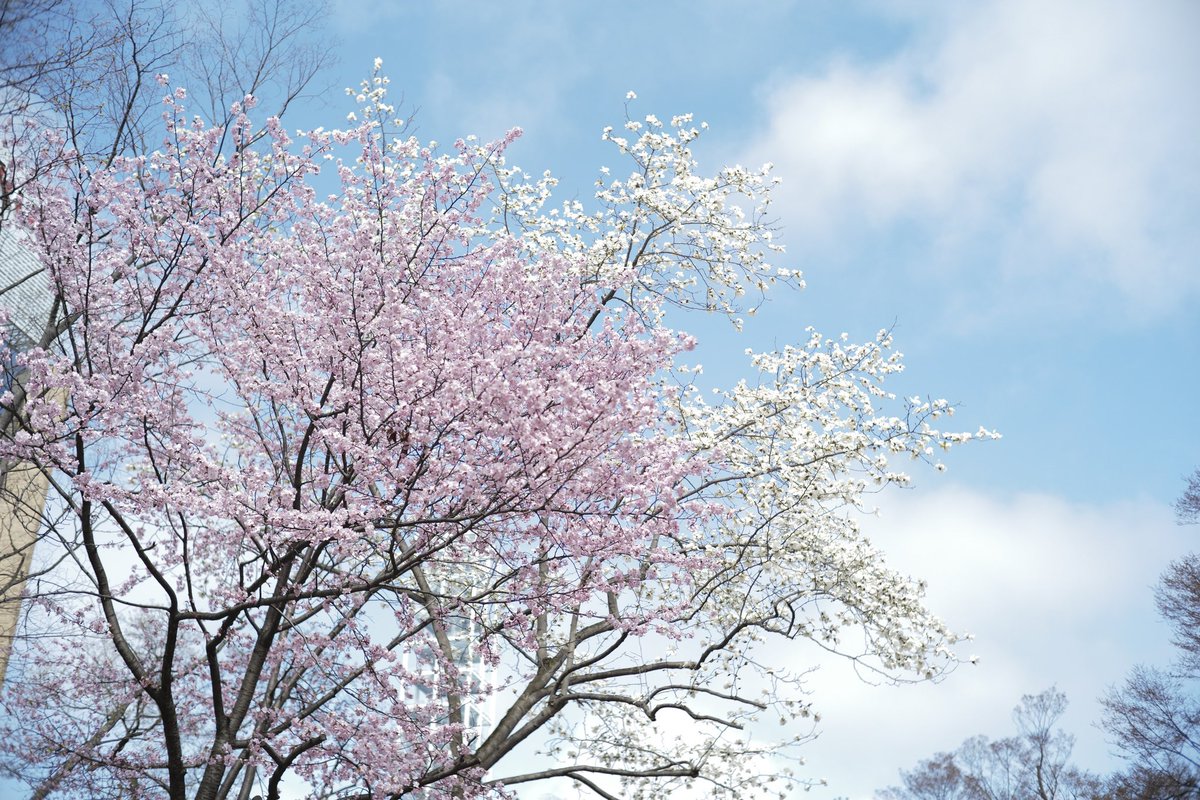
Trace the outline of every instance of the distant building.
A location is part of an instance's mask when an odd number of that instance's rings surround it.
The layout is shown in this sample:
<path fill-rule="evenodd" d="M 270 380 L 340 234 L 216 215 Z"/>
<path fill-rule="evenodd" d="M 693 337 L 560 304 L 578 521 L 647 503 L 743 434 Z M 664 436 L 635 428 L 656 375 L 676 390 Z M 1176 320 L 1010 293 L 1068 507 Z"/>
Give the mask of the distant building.
<path fill-rule="evenodd" d="M 48 478 L 32 464 L 0 460 L 0 684 L 2 686 L 13 641 L 20 618 L 22 594 L 41 524 L 48 485 Z M 52 301 L 48 280 L 32 250 L 25 242 L 23 234 L 9 223 L 0 225 L 0 309 L 4 310 L 7 321 L 3 328 L 4 356 L 0 368 L 0 391 L 8 392 L 19 380 L 13 355 L 39 342 L 49 317 Z"/>
<path fill-rule="evenodd" d="M 40 339 L 48 319 L 52 301 L 48 278 L 25 235 L 10 222 L 5 221 L 0 226 L 0 306 L 8 317 L 6 340 L 19 348 L 31 346 Z"/>
<path fill-rule="evenodd" d="M 494 698 L 485 693 L 493 679 L 493 671 L 481 658 L 476 646 L 482 634 L 480 626 L 462 617 L 451 616 L 440 620 L 453 654 L 453 666 L 457 671 L 457 680 L 466 692 L 461 710 L 464 729 L 463 736 L 465 744 L 478 746 L 489 732 L 494 721 Z M 444 694 L 434 686 L 442 667 L 436 666 L 442 661 L 435 656 L 432 642 L 405 652 L 405 665 L 423 678 L 409 688 L 417 706 L 446 700 Z"/>

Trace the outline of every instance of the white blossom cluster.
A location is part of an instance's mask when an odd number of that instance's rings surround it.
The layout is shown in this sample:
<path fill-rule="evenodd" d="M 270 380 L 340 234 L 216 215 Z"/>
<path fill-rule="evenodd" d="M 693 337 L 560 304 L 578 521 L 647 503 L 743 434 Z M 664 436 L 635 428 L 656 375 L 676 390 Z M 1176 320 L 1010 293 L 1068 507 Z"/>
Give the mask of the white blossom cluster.
<path fill-rule="evenodd" d="M 727 315 L 739 329 L 743 323 L 740 314 L 753 314 L 773 286 L 781 283 L 798 289 L 805 286 L 799 272 L 770 264 L 769 257 L 783 252 L 768 221 L 771 188 L 778 183 L 769 164 L 755 170 L 729 165 L 712 176 L 700 175 L 691 148 L 705 126 L 694 126 L 691 114 L 673 117 L 669 126 L 651 114 L 644 121 L 628 120 L 624 127 L 630 138 L 605 128 L 603 140 L 612 144 L 622 162 L 632 162 L 634 169 L 626 178 L 613 178 L 611 169 L 603 168 L 596 184 L 594 211 L 576 199 L 557 207 L 548 207 L 557 181 L 547 172 L 535 181 L 518 168 L 497 164 L 496 175 L 502 189 L 495 219 L 505 232 L 518 233 L 532 253 L 554 252 L 576 257 L 582 277 L 643 314 L 660 314 L 666 306 Z"/>

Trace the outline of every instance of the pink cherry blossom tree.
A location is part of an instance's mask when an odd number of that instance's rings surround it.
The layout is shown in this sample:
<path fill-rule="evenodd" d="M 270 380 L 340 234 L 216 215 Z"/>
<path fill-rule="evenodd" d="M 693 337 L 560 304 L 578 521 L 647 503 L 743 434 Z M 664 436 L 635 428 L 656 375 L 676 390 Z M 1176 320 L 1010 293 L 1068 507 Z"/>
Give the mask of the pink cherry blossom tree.
<path fill-rule="evenodd" d="M 810 640 L 890 676 L 933 677 L 955 662 L 953 634 L 923 606 L 923 586 L 889 570 L 854 521 L 872 490 L 909 479 L 890 465 L 991 433 L 943 433 L 932 426 L 954 410 L 943 401 L 896 400 L 881 383 L 902 367 L 887 332 L 862 345 L 816 335 L 780 351 L 750 354 L 751 379 L 702 398 L 681 325 L 696 314 L 740 318 L 776 286 L 799 287 L 800 275 L 769 263 L 778 250 L 764 217 L 772 183 L 767 170 L 696 171 L 691 118 L 631 120 L 605 136 L 633 170 L 624 178 L 601 177 L 594 206 L 551 203 L 552 178 L 532 179 L 503 160 L 511 139 L 438 148 L 398 134 L 378 62 L 351 129 L 289 136 L 274 119 L 256 141 L 249 97 L 225 129 L 193 121 L 178 88 L 166 98 L 161 148 L 93 170 L 63 169 L 23 188 L 18 219 L 49 273 L 55 309 L 42 345 L 14 355 L 0 458 L 32 462 L 50 478 L 37 577 L 5 692 L 0 762 L 37 797 L 154 798 L 461 798 L 510 796 L 533 781 L 561 780 L 601 797 L 748 796 L 793 785 L 788 753 L 811 732 L 802 670 L 772 657 L 773 641 Z"/>

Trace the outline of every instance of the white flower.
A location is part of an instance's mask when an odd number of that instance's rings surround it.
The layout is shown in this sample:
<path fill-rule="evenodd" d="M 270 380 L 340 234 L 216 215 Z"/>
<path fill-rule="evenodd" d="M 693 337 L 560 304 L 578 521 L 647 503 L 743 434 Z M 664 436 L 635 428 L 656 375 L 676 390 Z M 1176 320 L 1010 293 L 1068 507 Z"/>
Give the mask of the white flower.
<path fill-rule="evenodd" d="M 631 90 L 627 92 L 626 96 L 626 100 L 629 101 L 636 100 L 637 96 L 635 92 Z"/>

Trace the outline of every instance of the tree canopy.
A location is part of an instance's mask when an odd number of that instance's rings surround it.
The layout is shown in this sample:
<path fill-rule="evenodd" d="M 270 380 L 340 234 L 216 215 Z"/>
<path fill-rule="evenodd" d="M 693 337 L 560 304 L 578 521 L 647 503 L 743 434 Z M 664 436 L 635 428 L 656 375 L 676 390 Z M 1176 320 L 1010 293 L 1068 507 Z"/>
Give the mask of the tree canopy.
<path fill-rule="evenodd" d="M 378 61 L 348 129 L 290 134 L 275 116 L 256 126 L 250 95 L 213 127 L 190 113 L 186 90 L 160 75 L 164 122 L 156 148 L 89 162 L 52 130 L 12 151 L 39 164 L 11 214 L 46 271 L 54 301 L 41 346 L 12 353 L 0 458 L 35 465 L 50 481 L 32 606 L 5 693 L 0 763 L 39 796 L 277 798 L 286 791 L 324 798 L 501 797 L 520 784 L 563 777 L 602 797 L 657 797 L 702 782 L 705 795 L 742 797 L 795 784 L 785 758 L 810 731 L 801 675 L 763 654 L 763 641 L 807 639 L 887 675 L 933 678 L 955 662 L 953 633 L 923 605 L 923 584 L 889 569 L 856 523 L 872 491 L 909 482 L 894 460 L 935 462 L 940 451 L 991 432 L 943 432 L 936 425 L 954 410 L 945 400 L 895 399 L 883 382 L 903 367 L 887 330 L 863 345 L 810 331 L 796 344 L 748 355 L 753 379 L 702 394 L 682 323 L 709 314 L 740 322 L 771 290 L 801 286 L 799 273 L 773 265 L 769 168 L 700 171 L 691 150 L 702 129 L 684 114 L 665 123 L 650 114 L 604 134 L 630 171 L 600 178 L 594 204 L 551 202 L 554 181 L 507 165 L 504 152 L 519 131 L 490 144 L 464 138 L 443 149 L 403 134 Z M 784 722 L 782 737 L 752 726 L 760 718 Z M 518 758 L 520 747 L 540 747 L 539 769 Z"/>

